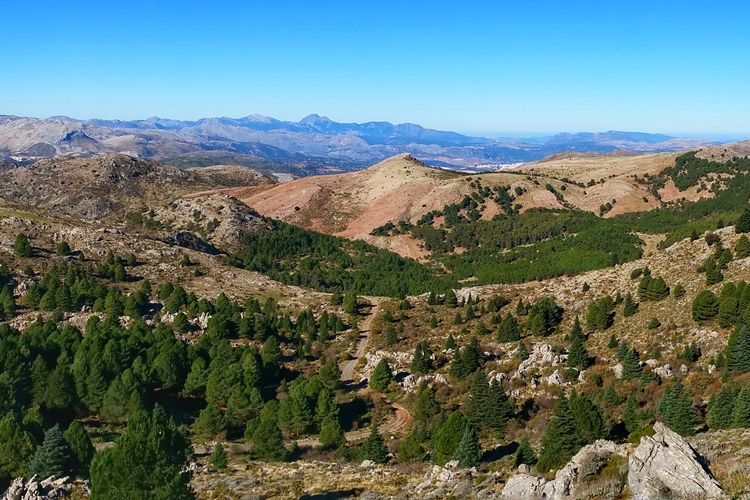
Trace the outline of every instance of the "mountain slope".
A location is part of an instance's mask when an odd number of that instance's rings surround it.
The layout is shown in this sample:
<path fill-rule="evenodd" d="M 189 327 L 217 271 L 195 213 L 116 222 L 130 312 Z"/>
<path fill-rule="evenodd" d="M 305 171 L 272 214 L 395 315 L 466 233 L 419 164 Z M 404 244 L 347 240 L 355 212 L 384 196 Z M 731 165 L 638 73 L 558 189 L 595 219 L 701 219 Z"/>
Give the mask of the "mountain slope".
<path fill-rule="evenodd" d="M 185 194 L 197 191 L 240 185 L 247 188 L 274 182 L 256 171 L 239 167 L 224 167 L 205 170 L 183 170 L 124 155 L 114 155 L 89 158 L 66 157 L 40 161 L 29 167 L 22 167 L 0 171 L 0 202 L 47 210 L 51 212 L 88 220 L 105 218 L 114 215 L 122 215 L 127 211 L 155 204 L 160 205 Z"/>

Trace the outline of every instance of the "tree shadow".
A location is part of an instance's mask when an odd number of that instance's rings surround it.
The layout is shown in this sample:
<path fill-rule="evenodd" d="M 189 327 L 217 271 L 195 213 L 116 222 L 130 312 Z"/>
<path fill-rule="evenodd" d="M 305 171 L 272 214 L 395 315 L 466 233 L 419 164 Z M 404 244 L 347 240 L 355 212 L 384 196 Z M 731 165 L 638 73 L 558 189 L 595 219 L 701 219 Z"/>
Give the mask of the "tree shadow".
<path fill-rule="evenodd" d="M 491 462 L 496 461 L 508 456 L 515 454 L 519 446 L 518 442 L 512 442 L 505 445 L 501 445 L 493 449 L 487 450 L 484 454 L 482 458 L 482 462 Z"/>

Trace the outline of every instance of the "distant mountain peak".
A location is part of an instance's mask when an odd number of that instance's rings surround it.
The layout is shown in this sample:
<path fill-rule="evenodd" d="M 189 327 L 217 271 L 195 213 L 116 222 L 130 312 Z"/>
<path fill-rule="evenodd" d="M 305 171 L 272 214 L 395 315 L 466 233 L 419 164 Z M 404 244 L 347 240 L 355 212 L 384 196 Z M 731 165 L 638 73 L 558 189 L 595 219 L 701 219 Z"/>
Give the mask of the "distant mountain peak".
<path fill-rule="evenodd" d="M 308 125 L 312 125 L 326 123 L 326 124 L 335 123 L 331 119 L 325 116 L 321 116 L 317 114 L 310 114 L 298 122 L 301 124 Z"/>

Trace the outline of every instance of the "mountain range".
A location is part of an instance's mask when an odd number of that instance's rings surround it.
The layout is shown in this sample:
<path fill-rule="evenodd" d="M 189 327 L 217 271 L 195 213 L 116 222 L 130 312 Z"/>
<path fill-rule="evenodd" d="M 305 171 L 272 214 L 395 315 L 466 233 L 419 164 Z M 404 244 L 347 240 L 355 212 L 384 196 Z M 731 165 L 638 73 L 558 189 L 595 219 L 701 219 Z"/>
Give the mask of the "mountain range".
<path fill-rule="evenodd" d="M 600 153 L 621 152 L 638 153 L 672 151 L 701 147 L 708 143 L 660 134 L 613 131 L 594 133 L 566 133 L 543 137 L 490 139 L 431 129 L 412 123 L 394 124 L 387 122 L 341 123 L 313 113 L 297 122 L 280 120 L 262 115 L 251 115 L 241 118 L 218 117 L 184 121 L 156 117 L 132 121 L 95 119 L 83 120 L 62 116 L 35 118 L 0 115 L 0 164 L 27 163 L 64 154 L 88 155 L 121 153 L 156 160 L 179 167 L 194 167 L 227 164 L 245 165 L 267 172 L 281 173 L 298 177 L 309 175 L 356 170 L 400 153 L 411 153 L 430 165 L 469 170 L 495 170 L 507 165 L 538 160 L 559 152 L 589 152 Z"/>

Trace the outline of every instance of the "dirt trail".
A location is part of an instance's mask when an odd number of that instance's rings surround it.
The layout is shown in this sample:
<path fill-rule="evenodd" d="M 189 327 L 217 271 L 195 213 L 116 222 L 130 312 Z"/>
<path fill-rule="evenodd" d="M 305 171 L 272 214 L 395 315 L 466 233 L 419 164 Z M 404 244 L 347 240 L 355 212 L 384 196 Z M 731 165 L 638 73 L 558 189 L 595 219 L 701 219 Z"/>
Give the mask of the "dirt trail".
<path fill-rule="evenodd" d="M 381 297 L 365 297 L 372 305 L 370 311 L 360 325 L 360 333 L 352 359 L 347 359 L 340 364 L 341 375 L 340 379 L 348 390 L 354 391 L 358 394 L 369 394 L 372 390 L 366 385 L 358 385 L 354 378 L 354 371 L 360 360 L 364 357 L 369 340 L 372 322 L 379 312 Z M 385 435 L 399 434 L 408 428 L 412 420 L 410 412 L 400 404 L 386 400 L 385 401 L 393 410 L 393 415 L 386 422 L 379 426 L 379 431 Z M 370 428 L 351 431 L 344 434 L 347 442 L 354 442 L 367 438 L 371 432 Z M 225 443 L 225 448 L 234 453 L 246 453 L 250 451 L 250 446 L 244 443 Z M 318 447 L 320 443 L 317 437 L 302 438 L 295 441 L 300 448 Z M 194 445 L 193 450 L 197 455 L 207 455 L 212 450 L 206 445 Z"/>
<path fill-rule="evenodd" d="M 368 298 L 373 305 L 368 315 L 360 325 L 360 334 L 353 357 L 342 362 L 340 366 L 341 375 L 340 380 L 345 383 L 350 384 L 354 384 L 354 370 L 359 362 L 364 356 L 369 339 L 372 323 L 380 309 L 380 299 L 376 298 Z"/>
<path fill-rule="evenodd" d="M 353 358 L 343 361 L 340 366 L 341 375 L 340 379 L 348 388 L 357 388 L 354 376 L 354 371 L 360 360 L 364 357 L 370 336 L 371 326 L 380 309 L 380 298 L 374 297 L 366 297 L 373 305 L 360 327 L 360 336 L 357 343 Z M 394 410 L 393 417 L 379 427 L 381 433 L 387 435 L 398 434 L 405 430 L 410 425 L 412 418 L 408 410 L 399 404 L 386 400 L 386 403 Z M 370 428 L 349 431 L 345 435 L 346 442 L 353 442 L 367 438 L 371 432 Z M 314 447 L 320 444 L 317 438 L 307 438 L 296 441 L 299 447 Z M 372 390 L 366 386 L 361 386 L 356 390 L 356 394 L 367 394 Z"/>

